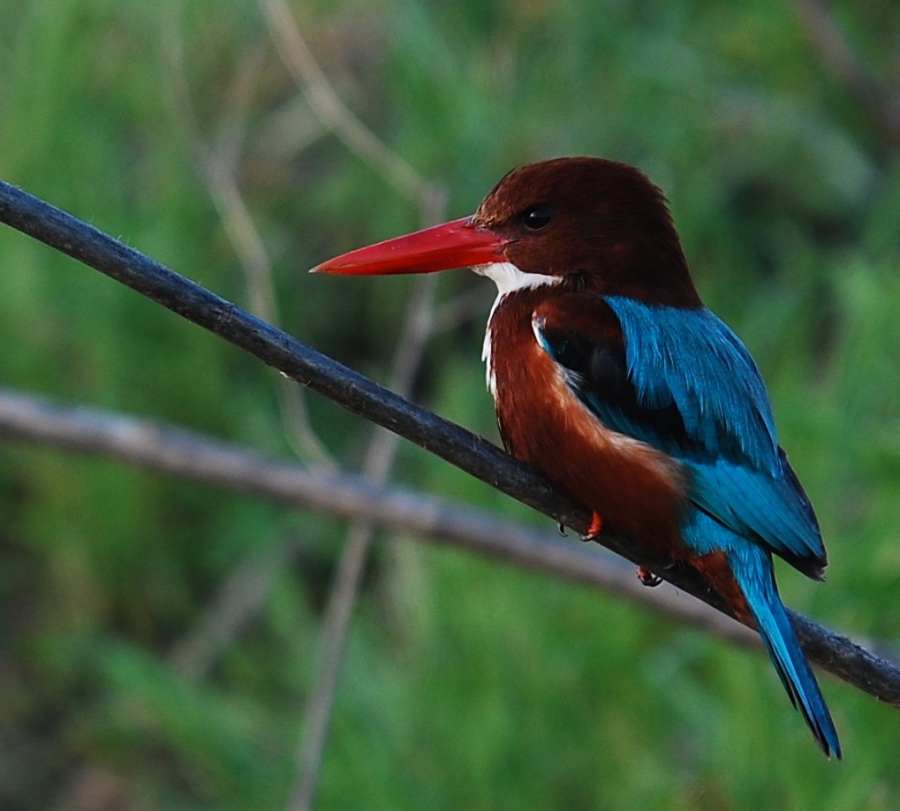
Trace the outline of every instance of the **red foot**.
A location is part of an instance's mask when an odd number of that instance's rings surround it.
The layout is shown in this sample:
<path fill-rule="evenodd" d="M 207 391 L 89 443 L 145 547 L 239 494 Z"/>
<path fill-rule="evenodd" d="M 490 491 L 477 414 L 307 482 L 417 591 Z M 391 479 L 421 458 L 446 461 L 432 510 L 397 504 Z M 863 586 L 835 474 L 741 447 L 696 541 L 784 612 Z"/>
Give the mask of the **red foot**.
<path fill-rule="evenodd" d="M 600 535 L 603 525 L 602 519 L 598 513 L 593 512 L 591 522 L 586 533 L 580 536 L 581 541 L 593 541 Z"/>
<path fill-rule="evenodd" d="M 637 570 L 637 577 L 641 584 L 648 587 L 656 587 L 662 582 L 662 578 L 656 575 L 649 570 L 643 567 L 639 567 Z"/>

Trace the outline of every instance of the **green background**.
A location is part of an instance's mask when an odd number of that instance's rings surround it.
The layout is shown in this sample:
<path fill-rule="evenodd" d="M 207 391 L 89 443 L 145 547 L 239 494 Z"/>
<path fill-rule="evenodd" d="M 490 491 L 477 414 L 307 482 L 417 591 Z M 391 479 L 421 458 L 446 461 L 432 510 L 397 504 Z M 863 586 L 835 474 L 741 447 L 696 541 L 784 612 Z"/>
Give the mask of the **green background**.
<path fill-rule="evenodd" d="M 900 125 L 884 113 L 900 96 L 900 6 L 892 2 L 834 3 L 834 19 L 856 57 L 849 68 L 813 45 L 825 18 L 807 16 L 814 3 L 636 2 L 321 0 L 292 6 L 320 66 L 347 105 L 418 172 L 447 190 L 447 217 L 469 214 L 500 175 L 515 165 L 560 154 L 598 154 L 637 164 L 666 189 L 701 295 L 748 343 L 768 381 L 783 442 L 817 509 L 831 559 L 826 585 L 780 568 L 785 602 L 827 624 L 895 651 L 900 628 L 900 322 Z M 358 602 L 321 777 L 318 809 L 635 809 L 900 808 L 900 720 L 894 710 L 824 675 L 821 680 L 844 745 L 845 761 L 828 763 L 819 753 L 763 657 L 596 592 L 384 533 L 374 550 Z M 301 721 L 314 666 L 324 598 L 345 531 L 340 521 L 89 458 L 4 440 L 0 450 L 0 801 L 4 808 L 284 808 L 294 780 Z M 250 290 L 202 170 L 204 152 L 232 142 L 234 175 L 270 258 L 283 326 L 303 341 L 385 381 L 412 281 L 309 278 L 304 270 L 335 253 L 420 226 L 420 207 L 325 129 L 297 92 L 254 2 L 148 3 L 135 0 L 14 0 L 0 4 L 0 174 L 231 299 L 249 306 Z M 279 380 L 264 366 L 130 291 L 12 231 L 0 228 L 0 379 L 5 385 L 174 422 L 279 454 L 293 453 L 279 404 Z M 478 351 L 493 291 L 485 281 L 460 272 L 440 280 L 439 304 L 471 303 L 429 346 L 414 399 L 483 434 L 497 438 Z M 195 629 L 233 571 L 283 545 L 293 550 L 270 584 L 262 606 L 199 679 L 172 666 L 172 651 Z M 550 523 L 404 443 L 394 477 L 401 482 L 548 527 Z M 310 397 L 311 422 L 322 443 L 349 469 L 358 469 L 371 428 L 325 401 Z"/>

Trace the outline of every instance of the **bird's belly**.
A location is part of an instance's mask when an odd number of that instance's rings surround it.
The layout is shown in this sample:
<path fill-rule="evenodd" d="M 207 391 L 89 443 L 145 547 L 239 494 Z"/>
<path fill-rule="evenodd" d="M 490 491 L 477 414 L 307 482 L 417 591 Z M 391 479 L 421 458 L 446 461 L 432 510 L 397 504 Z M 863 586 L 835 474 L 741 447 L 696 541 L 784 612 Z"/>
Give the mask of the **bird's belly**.
<path fill-rule="evenodd" d="M 527 361 L 492 367 L 493 389 L 499 425 L 504 444 L 513 455 L 538 469 L 577 502 L 600 516 L 606 528 L 629 537 L 642 547 L 670 557 L 682 557 L 684 550 L 679 529 L 686 503 L 685 495 L 686 479 L 679 462 L 638 440 L 610 430 L 583 405 L 564 380 L 561 368 L 536 345 Z"/>

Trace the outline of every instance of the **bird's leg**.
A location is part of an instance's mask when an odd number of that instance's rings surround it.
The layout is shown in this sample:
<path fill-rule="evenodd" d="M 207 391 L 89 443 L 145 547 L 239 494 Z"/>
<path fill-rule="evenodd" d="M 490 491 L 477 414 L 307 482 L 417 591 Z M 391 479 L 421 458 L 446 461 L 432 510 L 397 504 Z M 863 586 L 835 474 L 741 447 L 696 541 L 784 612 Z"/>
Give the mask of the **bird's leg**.
<path fill-rule="evenodd" d="M 591 522 L 586 533 L 579 536 L 580 540 L 584 542 L 595 541 L 602 531 L 603 522 L 600 516 L 597 512 L 593 512 Z"/>
<path fill-rule="evenodd" d="M 655 574 L 645 567 L 638 567 L 637 572 L 637 577 L 641 584 L 648 587 L 656 587 L 662 582 L 662 578 Z"/>

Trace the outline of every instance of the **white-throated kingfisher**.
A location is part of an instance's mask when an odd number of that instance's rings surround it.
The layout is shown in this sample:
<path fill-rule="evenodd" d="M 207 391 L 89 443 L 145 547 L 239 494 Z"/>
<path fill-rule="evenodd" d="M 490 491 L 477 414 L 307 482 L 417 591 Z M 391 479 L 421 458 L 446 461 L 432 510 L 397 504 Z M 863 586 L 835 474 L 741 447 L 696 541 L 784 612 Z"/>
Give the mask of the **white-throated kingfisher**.
<path fill-rule="evenodd" d="M 628 165 L 599 158 L 573 157 L 535 163 L 508 173 L 483 200 L 474 215 L 351 252 L 319 265 L 315 271 L 342 274 L 385 274 L 431 272 L 467 266 L 494 281 L 499 291 L 488 321 L 483 354 L 503 442 L 512 455 L 540 470 L 560 489 L 593 513 L 592 534 L 605 526 L 654 554 L 693 565 L 719 593 L 740 620 L 757 628 L 785 688 L 826 755 L 840 756 L 840 745 L 830 714 L 777 591 L 771 554 L 776 553 L 809 577 L 822 579 L 827 560 L 815 513 L 779 442 L 767 391 L 755 362 L 737 336 L 703 304 L 694 285 L 664 195 L 643 173 Z"/>

